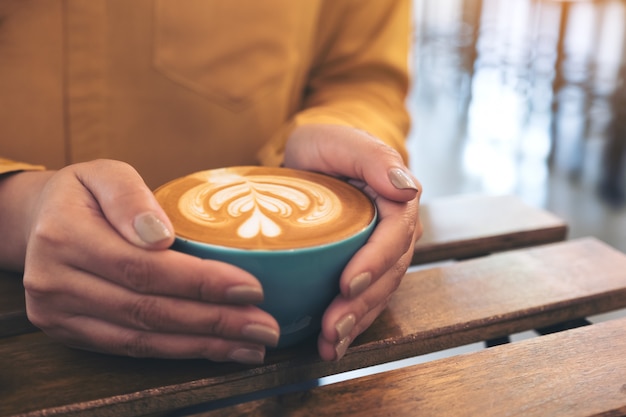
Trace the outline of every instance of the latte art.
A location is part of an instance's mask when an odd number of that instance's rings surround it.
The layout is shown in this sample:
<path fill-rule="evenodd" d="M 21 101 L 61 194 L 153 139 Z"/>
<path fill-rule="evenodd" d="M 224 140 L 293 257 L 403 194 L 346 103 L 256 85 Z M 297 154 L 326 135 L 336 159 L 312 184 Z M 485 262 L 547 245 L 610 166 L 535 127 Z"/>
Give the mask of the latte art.
<path fill-rule="evenodd" d="M 168 183 L 154 193 L 172 221 L 179 237 L 205 243 L 245 249 L 280 249 L 313 246 L 338 240 L 352 235 L 365 228 L 373 219 L 374 209 L 370 200 L 359 190 L 344 182 L 324 175 L 281 168 L 253 167 L 237 167 L 199 172 Z"/>
<path fill-rule="evenodd" d="M 341 202 L 332 192 L 319 184 L 299 178 L 273 177 L 271 184 L 265 176 L 232 176 L 232 182 L 218 188 L 209 182 L 197 186 L 183 194 L 179 202 L 179 210 L 187 219 L 203 227 L 229 227 L 229 222 L 237 225 L 236 233 L 240 238 L 249 239 L 257 237 L 276 238 L 299 224 L 303 227 L 313 226 L 332 221 L 338 217 L 341 211 Z"/>

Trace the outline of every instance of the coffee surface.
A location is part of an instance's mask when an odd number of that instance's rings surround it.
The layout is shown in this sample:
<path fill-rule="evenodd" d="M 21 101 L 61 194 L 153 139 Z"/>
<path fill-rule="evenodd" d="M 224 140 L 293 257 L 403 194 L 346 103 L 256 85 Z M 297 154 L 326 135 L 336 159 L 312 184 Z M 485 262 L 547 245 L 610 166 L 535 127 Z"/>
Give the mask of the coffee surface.
<path fill-rule="evenodd" d="M 174 180 L 155 190 L 155 196 L 173 223 L 177 236 L 185 239 L 227 247 L 271 250 L 310 247 L 340 240 L 358 233 L 371 223 L 375 212 L 373 203 L 363 192 L 347 183 L 329 176 L 293 169 L 249 166 L 226 168 L 199 172 Z"/>

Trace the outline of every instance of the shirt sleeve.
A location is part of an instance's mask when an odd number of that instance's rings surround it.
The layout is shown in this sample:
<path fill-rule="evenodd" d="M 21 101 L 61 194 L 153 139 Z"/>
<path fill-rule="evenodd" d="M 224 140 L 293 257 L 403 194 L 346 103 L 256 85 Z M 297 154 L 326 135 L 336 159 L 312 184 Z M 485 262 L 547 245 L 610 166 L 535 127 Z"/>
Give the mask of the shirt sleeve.
<path fill-rule="evenodd" d="M 32 170 L 42 170 L 46 168 L 40 165 L 35 165 L 19 162 L 14 161 L 6 159 L 0 157 L 0 175 L 13 172 Z"/>
<path fill-rule="evenodd" d="M 324 12 L 321 16 L 319 34 L 314 59 L 301 110 L 279 130 L 258 155 L 261 162 L 266 165 L 279 165 L 283 162 L 285 144 L 291 131 L 298 126 L 308 124 L 335 124 L 353 127 L 364 130 L 379 138 L 400 152 L 406 163 L 408 159 L 405 142 L 411 121 L 405 104 L 410 84 L 409 69 L 409 57 L 411 33 L 411 13 L 410 0 L 356 0 L 339 2 L 332 0 L 326 3 Z"/>

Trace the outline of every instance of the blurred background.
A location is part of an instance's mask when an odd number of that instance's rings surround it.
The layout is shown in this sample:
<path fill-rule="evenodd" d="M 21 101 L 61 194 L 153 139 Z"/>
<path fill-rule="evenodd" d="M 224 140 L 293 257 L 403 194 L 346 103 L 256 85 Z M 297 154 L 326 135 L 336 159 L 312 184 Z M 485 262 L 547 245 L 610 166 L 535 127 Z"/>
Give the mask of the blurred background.
<path fill-rule="evenodd" d="M 470 194 L 516 195 L 528 204 L 553 212 L 569 224 L 569 238 L 593 236 L 626 253 L 626 173 L 624 169 L 626 144 L 626 0 L 414 0 L 415 46 L 412 58 L 415 80 L 409 103 L 414 122 L 408 143 L 412 170 L 424 187 L 422 202 L 447 195 Z M 322 384 L 483 349 L 484 342 L 468 345 L 320 380 Z M 589 318 L 592 323 L 626 315 L 626 309 Z M 533 330 L 512 335 L 511 340 L 516 341 L 538 336 Z"/>
<path fill-rule="evenodd" d="M 410 104 L 414 122 L 409 141 L 411 168 L 424 186 L 423 201 L 446 195 L 473 193 L 517 195 L 529 204 L 549 210 L 570 224 L 569 237 L 594 236 L 626 253 L 626 175 L 624 168 L 626 145 L 626 57 L 626 2 L 618 0 L 559 1 L 553 0 L 415 0 L 415 47 L 412 59 L 415 78 Z"/>

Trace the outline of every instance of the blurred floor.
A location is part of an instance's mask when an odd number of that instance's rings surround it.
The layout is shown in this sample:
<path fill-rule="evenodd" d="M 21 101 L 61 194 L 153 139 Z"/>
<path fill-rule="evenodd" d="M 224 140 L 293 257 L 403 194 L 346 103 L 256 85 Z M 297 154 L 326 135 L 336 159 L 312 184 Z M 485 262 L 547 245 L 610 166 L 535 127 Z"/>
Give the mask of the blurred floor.
<path fill-rule="evenodd" d="M 415 0 L 416 37 L 414 56 L 415 84 L 410 104 L 415 122 L 410 137 L 411 168 L 425 187 L 423 202 L 438 196 L 466 193 L 515 194 L 531 205 L 545 208 L 566 220 L 570 226 L 569 237 L 594 236 L 626 252 L 626 187 L 623 166 L 626 143 L 626 84 L 624 78 L 625 2 L 618 0 L 579 1 L 525 0 Z"/>

